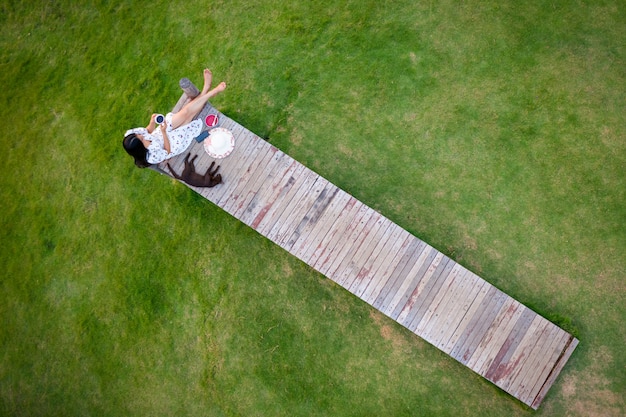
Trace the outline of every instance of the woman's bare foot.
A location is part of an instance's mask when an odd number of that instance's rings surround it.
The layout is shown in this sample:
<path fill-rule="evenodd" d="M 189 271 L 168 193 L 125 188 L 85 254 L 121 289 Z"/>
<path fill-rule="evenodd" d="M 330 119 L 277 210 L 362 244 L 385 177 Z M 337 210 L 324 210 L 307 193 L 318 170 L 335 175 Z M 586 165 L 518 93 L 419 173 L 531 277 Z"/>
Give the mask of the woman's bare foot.
<path fill-rule="evenodd" d="M 225 82 L 221 82 L 218 86 L 213 89 L 214 92 L 215 90 L 215 93 L 219 93 L 225 90 L 226 88 L 227 87 Z"/>
<path fill-rule="evenodd" d="M 212 81 L 212 72 L 208 69 L 204 69 L 203 75 L 204 77 L 204 85 L 201 94 L 206 94 L 210 90 Z"/>

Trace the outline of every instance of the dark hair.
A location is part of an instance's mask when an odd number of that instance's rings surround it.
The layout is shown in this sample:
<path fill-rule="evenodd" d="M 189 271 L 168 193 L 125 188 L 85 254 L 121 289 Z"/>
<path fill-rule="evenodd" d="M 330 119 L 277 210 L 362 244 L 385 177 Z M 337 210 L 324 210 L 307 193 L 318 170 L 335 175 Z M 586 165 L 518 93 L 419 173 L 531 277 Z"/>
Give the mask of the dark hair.
<path fill-rule="evenodd" d="M 128 154 L 134 157 L 136 167 L 144 168 L 151 165 L 147 160 L 147 150 L 141 141 L 133 132 L 124 137 L 123 144 L 124 148 Z"/>

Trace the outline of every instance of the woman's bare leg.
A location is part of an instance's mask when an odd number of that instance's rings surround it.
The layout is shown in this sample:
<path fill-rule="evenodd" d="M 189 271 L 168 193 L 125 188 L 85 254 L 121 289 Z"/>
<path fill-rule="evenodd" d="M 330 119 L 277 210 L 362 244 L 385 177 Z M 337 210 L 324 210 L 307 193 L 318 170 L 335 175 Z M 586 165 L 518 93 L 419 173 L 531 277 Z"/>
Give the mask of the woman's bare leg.
<path fill-rule="evenodd" d="M 211 87 L 212 81 L 212 74 L 210 70 L 205 68 L 203 73 L 204 79 L 204 83 L 203 88 L 200 94 L 198 95 L 203 95 L 208 93 Z"/>
<path fill-rule="evenodd" d="M 212 79 L 212 75 L 210 71 L 205 69 L 204 73 L 205 83 L 203 89 L 199 95 L 190 102 L 183 106 L 180 111 L 173 115 L 172 120 L 172 128 L 176 129 L 191 122 L 196 115 L 202 110 L 208 100 L 226 89 L 226 84 L 223 82 L 209 91 Z"/>

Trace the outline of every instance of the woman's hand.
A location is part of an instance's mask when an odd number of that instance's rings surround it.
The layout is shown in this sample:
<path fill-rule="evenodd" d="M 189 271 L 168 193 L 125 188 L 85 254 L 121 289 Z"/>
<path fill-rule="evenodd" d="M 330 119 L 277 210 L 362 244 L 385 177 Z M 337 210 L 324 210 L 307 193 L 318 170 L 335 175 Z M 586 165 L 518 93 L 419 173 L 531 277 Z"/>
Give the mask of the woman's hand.
<path fill-rule="evenodd" d="M 160 126 L 160 128 L 162 133 L 164 145 L 164 149 L 169 153 L 167 154 L 171 153 L 171 149 L 169 139 L 166 132 L 167 128 L 167 123 L 163 122 Z"/>
<path fill-rule="evenodd" d="M 155 121 L 157 114 L 152 114 L 149 124 L 146 129 L 147 129 L 150 134 L 152 134 L 156 126 L 156 121 Z"/>

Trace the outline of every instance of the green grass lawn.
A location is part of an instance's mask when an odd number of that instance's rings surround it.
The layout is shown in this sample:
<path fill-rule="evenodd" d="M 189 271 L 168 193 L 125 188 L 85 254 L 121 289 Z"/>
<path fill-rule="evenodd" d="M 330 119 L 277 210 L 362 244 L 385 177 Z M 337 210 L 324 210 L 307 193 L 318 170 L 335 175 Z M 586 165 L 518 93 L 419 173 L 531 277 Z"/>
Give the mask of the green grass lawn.
<path fill-rule="evenodd" d="M 622 1 L 338 1 L 138 1 L 38 2 L 9 0 L 0 5 L 0 117 L 6 129 L 2 137 L 0 244 L 0 411 L 1 415 L 194 416 L 620 416 L 626 415 L 625 294 L 626 248 L 626 4 Z M 148 170 L 137 170 L 120 145 L 125 129 L 146 124 L 152 112 L 168 112 L 180 95 L 178 79 L 189 76 L 199 86 L 205 66 L 230 86 L 213 103 L 223 112 L 525 304 L 576 335 L 581 343 L 537 413 L 371 308 L 182 185 Z"/>

